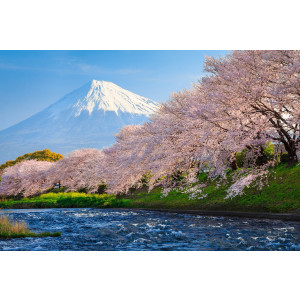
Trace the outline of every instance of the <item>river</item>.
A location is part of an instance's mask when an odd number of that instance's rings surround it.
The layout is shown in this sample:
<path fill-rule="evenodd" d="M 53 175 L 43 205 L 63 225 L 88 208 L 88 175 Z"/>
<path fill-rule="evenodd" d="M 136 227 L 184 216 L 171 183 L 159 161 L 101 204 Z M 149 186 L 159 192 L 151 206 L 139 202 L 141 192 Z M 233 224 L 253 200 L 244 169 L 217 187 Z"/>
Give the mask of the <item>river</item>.
<path fill-rule="evenodd" d="M 42 251 L 63 250 L 100 251 L 115 250 L 119 251 L 138 250 L 263 250 L 300 250 L 300 222 L 262 219 L 253 219 L 226 217 L 216 217 L 134 210 L 116 209 L 109 209 L 76 208 L 72 209 L 33 209 L 11 210 L 0 210 L 0 214 L 4 214 L 18 220 L 24 220 L 28 224 L 30 229 L 36 232 L 47 231 L 61 231 L 62 237 L 30 238 L 0 240 L 0 250 L 31 250 Z"/>

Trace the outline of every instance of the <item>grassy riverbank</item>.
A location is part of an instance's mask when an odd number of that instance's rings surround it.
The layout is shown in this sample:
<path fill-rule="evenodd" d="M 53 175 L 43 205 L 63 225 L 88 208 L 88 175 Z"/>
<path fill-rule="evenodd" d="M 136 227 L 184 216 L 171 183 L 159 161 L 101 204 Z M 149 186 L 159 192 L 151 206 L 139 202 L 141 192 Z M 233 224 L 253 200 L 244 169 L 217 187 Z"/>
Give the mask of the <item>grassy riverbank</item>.
<path fill-rule="evenodd" d="M 118 207 L 129 208 L 164 209 L 189 210 L 239 211 L 246 212 L 294 213 L 300 214 L 300 166 L 289 167 L 285 165 L 281 165 L 271 171 L 268 180 L 268 185 L 264 186 L 261 191 L 252 186 L 245 188 L 243 195 L 226 199 L 226 191 L 229 185 L 229 182 L 217 186 L 217 182 L 207 180 L 204 175 L 199 181 L 205 182 L 207 187 L 203 189 L 203 193 L 207 195 L 205 198 L 190 199 L 188 194 L 178 191 L 172 191 L 166 197 L 162 196 L 162 192 L 161 188 L 156 188 L 149 193 L 146 191 L 137 191 L 125 197 L 117 197 L 113 195 L 95 195 L 80 193 L 50 193 L 32 198 L 27 198 L 20 200 L 4 200 L 0 202 L 0 208 L 56 208 L 79 207 L 112 208 Z"/>
<path fill-rule="evenodd" d="M 255 187 L 245 188 L 243 195 L 232 198 L 226 198 L 226 191 L 229 185 L 225 183 L 217 188 L 216 181 L 207 182 L 207 187 L 203 189 L 203 193 L 207 195 L 206 198 L 190 200 L 188 194 L 177 191 L 172 191 L 165 197 L 161 197 L 161 189 L 156 189 L 149 193 L 145 192 L 141 193 L 135 193 L 129 197 L 130 201 L 127 203 L 127 207 L 133 207 L 154 208 L 188 210 L 186 209 L 207 210 L 257 212 L 286 213 L 291 212 L 300 214 L 300 166 L 289 167 L 282 165 L 271 171 L 268 181 L 268 185 L 259 190 Z"/>
<path fill-rule="evenodd" d="M 76 208 L 93 207 L 97 208 L 116 207 L 124 207 L 126 204 L 126 200 L 121 199 L 117 199 L 115 195 L 101 194 L 102 195 L 94 194 L 88 194 L 84 193 L 74 192 L 65 193 L 61 192 L 62 193 L 49 193 L 41 195 L 37 197 L 30 198 L 26 198 L 19 200 L 7 199 L 9 200 L 2 200 L 0 203 L 0 208 L 5 209 L 15 209 L 38 208 Z"/>
<path fill-rule="evenodd" d="M 35 233 L 29 230 L 26 223 L 21 221 L 22 222 L 18 222 L 14 220 L 11 220 L 5 216 L 0 216 L 0 239 L 18 238 L 33 237 L 56 237 L 61 236 L 61 232 L 55 232 L 53 233 L 49 232 Z"/>

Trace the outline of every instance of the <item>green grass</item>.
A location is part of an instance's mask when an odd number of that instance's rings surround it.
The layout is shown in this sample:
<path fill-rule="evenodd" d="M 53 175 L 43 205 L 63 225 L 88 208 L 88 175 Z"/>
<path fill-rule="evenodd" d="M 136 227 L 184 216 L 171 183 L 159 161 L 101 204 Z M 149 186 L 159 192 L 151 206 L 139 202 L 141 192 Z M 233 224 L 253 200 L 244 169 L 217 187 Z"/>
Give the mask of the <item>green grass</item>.
<path fill-rule="evenodd" d="M 12 234 L 4 232 L 2 233 L 0 233 L 0 239 L 5 239 L 18 238 L 35 237 L 35 238 L 42 237 L 57 237 L 61 236 L 61 232 L 55 232 L 51 233 L 51 232 L 33 233 L 35 232 L 21 233 Z"/>
<path fill-rule="evenodd" d="M 32 198 L 27 198 L 20 200 L 6 200 L 0 201 L 0 208 L 70 208 L 75 207 L 116 208 L 116 207 L 133 208 L 191 210 L 208 210 L 231 211 L 260 212 L 285 213 L 289 212 L 300 213 L 300 166 L 289 167 L 286 165 L 281 165 L 270 171 L 269 181 L 268 185 L 259 190 L 253 186 L 245 189 L 244 194 L 231 199 L 225 199 L 230 182 L 231 174 L 228 175 L 228 182 L 223 184 L 217 188 L 216 181 L 210 181 L 205 174 L 200 174 L 199 179 L 200 182 L 205 182 L 208 186 L 203 190 L 207 197 L 200 199 L 189 199 L 188 195 L 182 192 L 176 191 L 172 191 L 166 197 L 162 197 L 161 188 L 156 188 L 149 193 L 144 190 L 137 191 L 125 197 L 117 197 L 114 195 L 103 194 L 67 193 L 50 193 Z"/>
<path fill-rule="evenodd" d="M 49 232 L 35 233 L 29 230 L 26 223 L 22 221 L 18 222 L 5 216 L 0 216 L 0 238 L 3 239 L 17 238 L 34 237 L 57 237 L 61 236 L 61 232 L 52 232 L 54 233 Z"/>
<path fill-rule="evenodd" d="M 202 181 L 207 183 L 207 187 L 203 189 L 207 197 L 200 199 L 190 200 L 187 194 L 177 191 L 172 191 L 165 197 L 161 197 L 161 188 L 156 188 L 149 193 L 145 192 L 137 192 L 127 197 L 129 201 L 126 202 L 126 207 L 138 208 L 167 209 L 185 209 L 235 211 L 270 212 L 275 213 L 284 213 L 289 212 L 300 213 L 300 166 L 288 167 L 285 165 L 281 165 L 274 169 L 270 173 L 269 180 L 269 184 L 260 190 L 254 187 L 245 188 L 243 195 L 235 197 L 231 199 L 225 199 L 227 194 L 226 191 L 229 187 L 229 183 L 222 185 L 216 189 L 216 181 L 209 181 L 202 175 Z"/>
<path fill-rule="evenodd" d="M 115 195 L 101 194 L 102 195 L 94 194 L 88 194 L 76 192 L 71 192 L 67 193 L 61 192 L 63 193 L 51 193 L 43 194 L 37 197 L 30 198 L 26 198 L 19 200 L 8 199 L 0 201 L 0 208 L 5 209 L 33 208 L 78 208 L 93 207 L 97 208 L 114 207 L 120 207 L 125 205 L 126 200 L 117 199 Z"/>

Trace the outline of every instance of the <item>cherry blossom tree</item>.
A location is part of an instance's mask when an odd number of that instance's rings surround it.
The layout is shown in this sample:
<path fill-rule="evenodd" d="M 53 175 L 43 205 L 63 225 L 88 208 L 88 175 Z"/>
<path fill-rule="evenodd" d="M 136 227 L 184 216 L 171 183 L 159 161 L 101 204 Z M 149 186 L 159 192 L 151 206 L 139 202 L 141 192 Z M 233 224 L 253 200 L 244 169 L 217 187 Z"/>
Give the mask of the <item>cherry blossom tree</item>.
<path fill-rule="evenodd" d="M 138 182 L 138 180 L 145 172 L 143 163 L 140 159 L 144 151 L 144 146 L 140 138 L 144 134 L 141 132 L 142 126 L 130 125 L 123 128 L 116 136 L 116 143 L 111 147 L 103 150 L 105 157 L 101 170 L 102 176 L 104 177 L 108 187 L 108 191 L 112 193 L 117 193 L 126 192 L 131 187 Z"/>
<path fill-rule="evenodd" d="M 83 190 L 87 192 L 93 193 L 98 191 L 99 185 L 104 183 L 101 174 L 100 170 L 102 165 L 103 157 L 103 152 L 97 149 L 83 149 L 74 151 L 56 163 L 54 167 L 50 169 L 47 175 L 54 184 L 58 184 L 64 187 L 69 191 L 74 191 Z"/>
<path fill-rule="evenodd" d="M 300 66 L 300 51 L 233 51 L 231 55 L 221 59 L 210 58 L 206 60 L 205 68 L 211 75 L 204 78 L 199 83 L 204 90 L 207 97 L 214 103 L 223 107 L 224 111 L 228 114 L 229 119 L 234 120 L 238 115 L 245 120 L 241 125 L 243 128 L 243 136 L 248 134 L 254 138 L 254 142 L 262 144 L 267 139 L 277 143 L 279 142 L 283 144 L 289 156 L 290 163 L 298 162 L 297 153 L 299 150 L 299 121 L 300 107 L 299 94 L 300 80 L 299 76 Z M 251 147 L 248 140 L 246 145 Z"/>
<path fill-rule="evenodd" d="M 16 164 L 16 165 L 6 168 L 2 176 L 2 179 L 0 183 L 0 195 L 13 196 L 21 195 L 25 197 L 30 196 L 44 192 L 50 188 L 53 187 L 53 183 L 48 179 L 47 173 L 53 167 L 55 163 L 44 161 L 28 160 Z"/>

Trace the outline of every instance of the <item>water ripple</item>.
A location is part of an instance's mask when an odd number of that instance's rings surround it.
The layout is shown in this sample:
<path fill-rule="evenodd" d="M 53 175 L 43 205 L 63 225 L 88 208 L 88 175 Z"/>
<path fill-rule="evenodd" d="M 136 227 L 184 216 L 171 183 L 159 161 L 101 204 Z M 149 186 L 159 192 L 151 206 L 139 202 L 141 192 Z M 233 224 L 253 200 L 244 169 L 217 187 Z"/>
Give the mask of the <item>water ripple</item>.
<path fill-rule="evenodd" d="M 129 250 L 160 250 L 164 251 L 175 250 L 290 250 L 300 251 L 300 223 L 271 220 L 202 216 L 196 216 L 184 214 L 175 214 L 159 212 L 104 209 L 31 209 L 29 210 L 1 210 L 0 214 L 5 214 L 19 220 L 24 220 L 34 232 L 49 231 L 61 231 L 63 236 L 54 238 L 29 238 L 6 240 L 0 240 L 0 250 L 9 251 L 29 250 L 40 251 L 55 250 L 59 251 L 66 250 L 84 250 L 99 251 L 116 250 L 120 251 Z"/>

